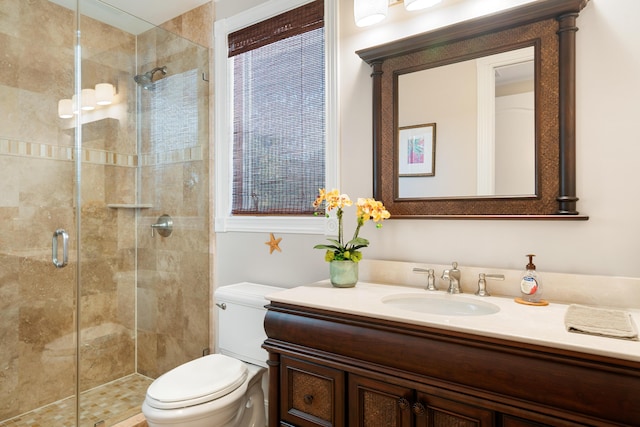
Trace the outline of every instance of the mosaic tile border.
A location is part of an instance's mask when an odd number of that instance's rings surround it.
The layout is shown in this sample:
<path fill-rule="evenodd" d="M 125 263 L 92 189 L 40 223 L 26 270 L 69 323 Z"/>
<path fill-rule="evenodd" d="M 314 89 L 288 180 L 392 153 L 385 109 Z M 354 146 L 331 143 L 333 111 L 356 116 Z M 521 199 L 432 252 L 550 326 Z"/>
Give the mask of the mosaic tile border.
<path fill-rule="evenodd" d="M 138 163 L 138 156 L 130 154 L 122 154 L 114 152 L 92 149 L 82 149 L 83 157 L 82 159 L 83 163 L 87 163 L 103 165 L 108 165 L 130 167 L 136 167 Z"/>
<path fill-rule="evenodd" d="M 48 159 L 73 161 L 73 147 L 47 144 L 32 142 L 19 141 L 6 139 L 0 139 L 0 155 L 9 155 L 23 157 L 34 157 Z"/>
<path fill-rule="evenodd" d="M 82 162 L 103 165 L 127 167 L 148 166 L 153 166 L 203 160 L 203 147 L 199 145 L 194 147 L 190 147 L 158 153 L 145 153 L 140 155 L 132 154 L 125 154 L 102 150 L 82 148 Z M 74 148 L 69 146 L 63 146 L 34 142 L 0 139 L 0 155 L 67 161 L 73 161 L 75 157 Z"/>

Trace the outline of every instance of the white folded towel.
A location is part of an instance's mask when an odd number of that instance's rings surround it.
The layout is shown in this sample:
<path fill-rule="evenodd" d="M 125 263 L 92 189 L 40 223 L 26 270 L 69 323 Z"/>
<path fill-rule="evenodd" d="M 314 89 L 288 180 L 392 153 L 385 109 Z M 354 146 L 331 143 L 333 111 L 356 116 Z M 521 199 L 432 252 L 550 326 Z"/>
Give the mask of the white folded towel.
<path fill-rule="evenodd" d="M 565 324 L 568 331 L 573 332 L 601 336 L 622 339 L 638 341 L 638 332 L 630 313 L 622 310 L 606 309 L 586 306 L 582 305 L 573 304 L 568 307 L 565 316 Z"/>

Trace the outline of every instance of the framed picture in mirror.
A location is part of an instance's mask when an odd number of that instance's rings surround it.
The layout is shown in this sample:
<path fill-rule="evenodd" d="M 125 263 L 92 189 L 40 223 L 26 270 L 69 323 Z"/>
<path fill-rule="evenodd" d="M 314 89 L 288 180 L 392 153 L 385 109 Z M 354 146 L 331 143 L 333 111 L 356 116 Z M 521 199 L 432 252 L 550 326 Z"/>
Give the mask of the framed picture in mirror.
<path fill-rule="evenodd" d="M 397 142 L 398 150 L 398 161 L 397 168 L 399 177 L 416 177 L 435 176 L 435 158 L 436 136 L 436 124 L 433 123 L 417 125 L 398 128 L 398 138 Z"/>

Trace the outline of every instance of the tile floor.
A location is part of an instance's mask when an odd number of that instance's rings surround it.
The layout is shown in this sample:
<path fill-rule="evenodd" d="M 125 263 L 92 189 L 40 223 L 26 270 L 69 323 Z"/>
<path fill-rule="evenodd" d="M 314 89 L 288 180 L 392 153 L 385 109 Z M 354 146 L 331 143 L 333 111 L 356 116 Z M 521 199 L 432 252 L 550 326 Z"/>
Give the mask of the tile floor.
<path fill-rule="evenodd" d="M 146 390 L 153 380 L 138 374 L 133 374 L 81 393 L 81 406 L 80 427 L 110 427 L 121 421 L 140 413 Z M 75 397 L 70 397 L 5 421 L 0 421 L 0 427 L 75 427 Z"/>

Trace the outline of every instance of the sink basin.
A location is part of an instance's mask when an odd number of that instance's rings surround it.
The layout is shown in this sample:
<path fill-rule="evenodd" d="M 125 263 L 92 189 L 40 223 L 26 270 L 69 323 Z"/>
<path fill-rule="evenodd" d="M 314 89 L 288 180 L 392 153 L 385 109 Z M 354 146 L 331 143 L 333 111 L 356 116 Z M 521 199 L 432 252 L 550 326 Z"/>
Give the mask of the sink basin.
<path fill-rule="evenodd" d="M 386 305 L 396 308 L 409 311 L 440 315 L 457 316 L 477 316 L 497 313 L 500 309 L 497 305 L 487 302 L 456 295 L 411 294 L 400 294 L 382 298 L 382 302 Z"/>

